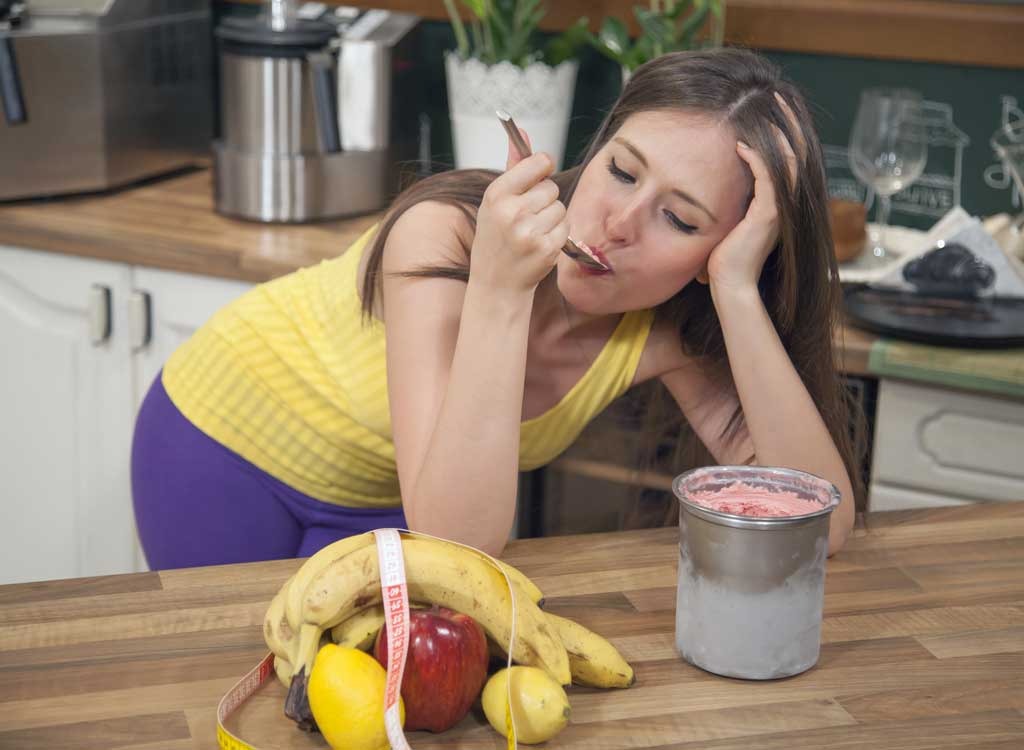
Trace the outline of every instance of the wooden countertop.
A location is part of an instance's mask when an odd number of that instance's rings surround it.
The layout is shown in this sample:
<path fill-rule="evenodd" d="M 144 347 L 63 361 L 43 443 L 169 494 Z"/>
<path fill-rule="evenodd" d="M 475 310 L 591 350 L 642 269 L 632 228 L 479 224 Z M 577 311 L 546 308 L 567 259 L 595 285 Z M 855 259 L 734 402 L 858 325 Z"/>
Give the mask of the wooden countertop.
<path fill-rule="evenodd" d="M 638 684 L 622 692 L 571 688 L 572 722 L 550 748 L 628 748 L 669 745 L 682 748 L 819 750 L 825 747 L 907 749 L 1024 747 L 1024 502 L 875 514 L 859 527 L 843 552 L 829 561 L 820 663 L 802 675 L 780 681 L 752 682 L 714 677 L 678 659 L 673 644 L 677 531 L 673 528 L 511 542 L 504 557 L 534 578 L 548 597 L 547 609 L 576 619 L 611 639 L 636 668 Z M 215 708 L 221 696 L 265 654 L 260 625 L 269 599 L 301 561 L 282 561 L 3 586 L 0 595 L 0 748 L 117 748 L 121 750 L 212 750 L 215 746 Z M 282 715 L 284 690 L 276 680 L 265 685 L 229 726 L 262 748 L 326 748 L 319 737 L 302 735 Z M 498 736 L 473 714 L 444 735 L 409 734 L 413 748 L 499 748 Z"/>
<path fill-rule="evenodd" d="M 202 169 L 137 185 L 106 194 L 23 201 L 0 204 L 0 244 L 233 279 L 261 282 L 339 254 L 380 217 L 380 213 L 344 220 L 292 225 L 252 222 L 223 216 L 213 211 L 212 170 Z"/>

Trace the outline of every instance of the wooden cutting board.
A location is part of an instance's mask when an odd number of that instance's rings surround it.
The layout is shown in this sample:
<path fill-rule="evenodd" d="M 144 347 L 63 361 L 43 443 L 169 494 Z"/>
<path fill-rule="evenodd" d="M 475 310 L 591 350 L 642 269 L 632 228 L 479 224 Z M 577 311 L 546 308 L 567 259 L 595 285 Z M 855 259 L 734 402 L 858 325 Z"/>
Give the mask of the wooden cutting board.
<path fill-rule="evenodd" d="M 572 724 L 546 747 L 600 749 L 654 747 L 807 750 L 831 747 L 900 750 L 967 747 L 1005 750 L 1024 747 L 1024 502 L 872 515 L 861 523 L 845 549 L 829 562 L 821 657 L 817 666 L 800 676 L 772 682 L 750 682 L 712 676 L 678 659 L 673 644 L 677 534 L 675 528 L 513 542 L 504 557 L 535 579 L 547 595 L 549 610 L 578 620 L 611 639 L 636 668 L 638 683 L 625 691 L 571 688 Z M 280 561 L 0 587 L 0 749 L 208 750 L 215 747 L 215 708 L 220 697 L 266 652 L 259 629 L 268 600 L 301 561 Z M 262 748 L 326 748 L 320 736 L 302 734 L 282 716 L 284 689 L 273 680 L 243 708 L 231 728 Z M 477 713 L 442 735 L 410 733 L 412 748 L 501 748 L 502 741 Z"/>

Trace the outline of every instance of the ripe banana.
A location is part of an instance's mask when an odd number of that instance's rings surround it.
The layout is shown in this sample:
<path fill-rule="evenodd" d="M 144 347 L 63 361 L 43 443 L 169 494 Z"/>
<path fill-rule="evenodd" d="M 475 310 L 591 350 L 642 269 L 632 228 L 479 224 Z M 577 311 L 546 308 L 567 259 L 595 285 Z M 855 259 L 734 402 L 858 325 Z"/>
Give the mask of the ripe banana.
<path fill-rule="evenodd" d="M 518 586 L 527 597 L 540 608 L 543 604 L 543 594 L 533 581 L 515 567 L 501 561 L 497 561 L 498 565 L 505 571 L 511 581 Z"/>
<path fill-rule="evenodd" d="M 290 581 L 289 591 L 286 595 L 285 610 L 290 628 L 296 632 L 301 625 L 302 619 L 301 609 L 303 596 L 308 583 L 328 564 L 358 549 L 374 544 L 375 540 L 371 531 L 363 534 L 339 540 L 324 547 L 306 560 Z M 539 588 L 523 573 L 511 565 L 498 561 L 511 580 L 518 583 L 528 597 L 536 604 L 541 605 L 543 601 L 543 595 Z M 457 545 L 450 545 L 456 549 L 465 550 Z"/>
<path fill-rule="evenodd" d="M 264 636 L 266 644 L 275 655 L 281 657 L 290 662 L 294 657 L 294 652 L 296 644 L 294 637 L 295 633 L 290 626 L 285 615 L 285 600 L 294 577 L 293 575 L 282 586 L 270 603 L 264 619 Z"/>
<path fill-rule="evenodd" d="M 364 610 L 343 621 L 331 629 L 331 638 L 336 644 L 353 648 L 368 652 L 372 649 L 377 635 L 385 621 L 384 609 L 381 604 Z"/>
<path fill-rule="evenodd" d="M 289 625 L 296 633 L 302 624 L 302 598 L 309 582 L 325 567 L 335 560 L 341 558 L 358 549 L 375 544 L 373 532 L 366 533 L 339 540 L 323 547 L 306 560 L 293 577 L 285 601 L 285 612 Z"/>
<path fill-rule="evenodd" d="M 516 568 L 508 564 L 501 561 L 496 561 L 500 567 L 504 570 L 513 584 L 517 586 L 519 591 L 539 607 L 543 606 L 544 600 L 543 595 L 541 591 L 532 580 Z"/>
<path fill-rule="evenodd" d="M 500 645 L 510 642 L 511 603 L 504 577 L 481 554 L 446 542 L 403 535 L 402 544 L 410 599 L 438 604 L 473 617 Z M 360 549 L 332 562 L 316 574 L 307 586 L 302 605 L 303 621 L 294 665 L 298 672 L 310 673 L 320 631 L 334 626 L 356 613 L 381 602 L 379 572 L 376 545 Z M 513 659 L 519 663 L 543 668 L 560 684 L 569 684 L 571 680 L 567 653 L 556 633 L 534 602 L 517 587 L 516 639 L 513 645 Z"/>
<path fill-rule="evenodd" d="M 625 688 L 635 683 L 635 676 L 632 668 L 609 641 L 574 621 L 547 612 L 543 614 L 558 634 L 568 653 L 573 683 L 587 686 L 603 688 Z"/>
<path fill-rule="evenodd" d="M 290 662 L 285 658 L 279 655 L 275 654 L 274 661 L 274 667 L 276 675 L 286 688 L 290 687 L 293 672 L 293 668 Z"/>
<path fill-rule="evenodd" d="M 494 560 L 497 564 L 508 576 L 510 581 L 521 589 L 523 594 L 539 607 L 544 603 L 543 594 L 537 585 L 518 569 L 509 564 L 499 560 Z M 425 537 L 410 537 L 404 538 L 414 538 L 426 541 L 435 541 L 445 545 L 458 554 L 464 554 L 469 553 L 478 555 L 481 559 L 488 560 L 488 556 L 475 549 L 462 546 L 443 539 L 432 539 Z"/>

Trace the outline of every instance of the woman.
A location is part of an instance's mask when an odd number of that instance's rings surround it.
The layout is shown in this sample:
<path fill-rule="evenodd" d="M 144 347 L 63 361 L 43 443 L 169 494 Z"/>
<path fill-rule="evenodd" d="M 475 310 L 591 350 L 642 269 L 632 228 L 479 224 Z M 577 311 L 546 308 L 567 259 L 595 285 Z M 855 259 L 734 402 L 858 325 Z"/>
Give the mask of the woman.
<path fill-rule="evenodd" d="M 399 196 L 383 222 L 339 258 L 262 285 L 221 311 L 171 357 L 140 412 L 133 451 L 133 487 L 140 538 L 152 568 L 308 555 L 334 539 L 379 526 L 404 526 L 500 553 L 514 522 L 518 470 L 543 465 L 564 450 L 599 411 L 631 387 L 658 377 L 716 462 L 790 466 L 823 476 L 840 488 L 842 501 L 831 517 L 830 552 L 838 551 L 852 527 L 857 466 L 847 433 L 851 419 L 834 370 L 831 333 L 838 300 L 821 151 L 806 105 L 770 62 L 751 52 L 729 49 L 664 55 L 637 70 L 596 135 L 580 166 L 557 175 L 545 153 L 522 158 L 510 144 L 507 172 L 457 171 L 428 178 Z M 569 234 L 591 246 L 612 270 L 593 273 L 558 251 Z"/>

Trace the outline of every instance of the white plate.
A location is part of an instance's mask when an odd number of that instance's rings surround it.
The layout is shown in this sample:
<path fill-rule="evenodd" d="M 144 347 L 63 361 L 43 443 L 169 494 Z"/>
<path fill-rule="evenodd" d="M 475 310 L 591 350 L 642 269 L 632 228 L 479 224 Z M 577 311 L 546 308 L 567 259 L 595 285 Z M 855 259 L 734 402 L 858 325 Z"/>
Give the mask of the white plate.
<path fill-rule="evenodd" d="M 921 252 L 927 232 L 899 226 L 887 226 L 884 231 L 884 244 L 889 252 L 882 258 L 877 258 L 870 252 L 874 244 L 874 238 L 878 236 L 878 226 L 870 222 L 867 226 L 867 233 L 864 250 L 852 261 L 838 265 L 840 281 L 847 283 L 863 283 L 876 281 L 882 277 L 907 254 Z"/>

